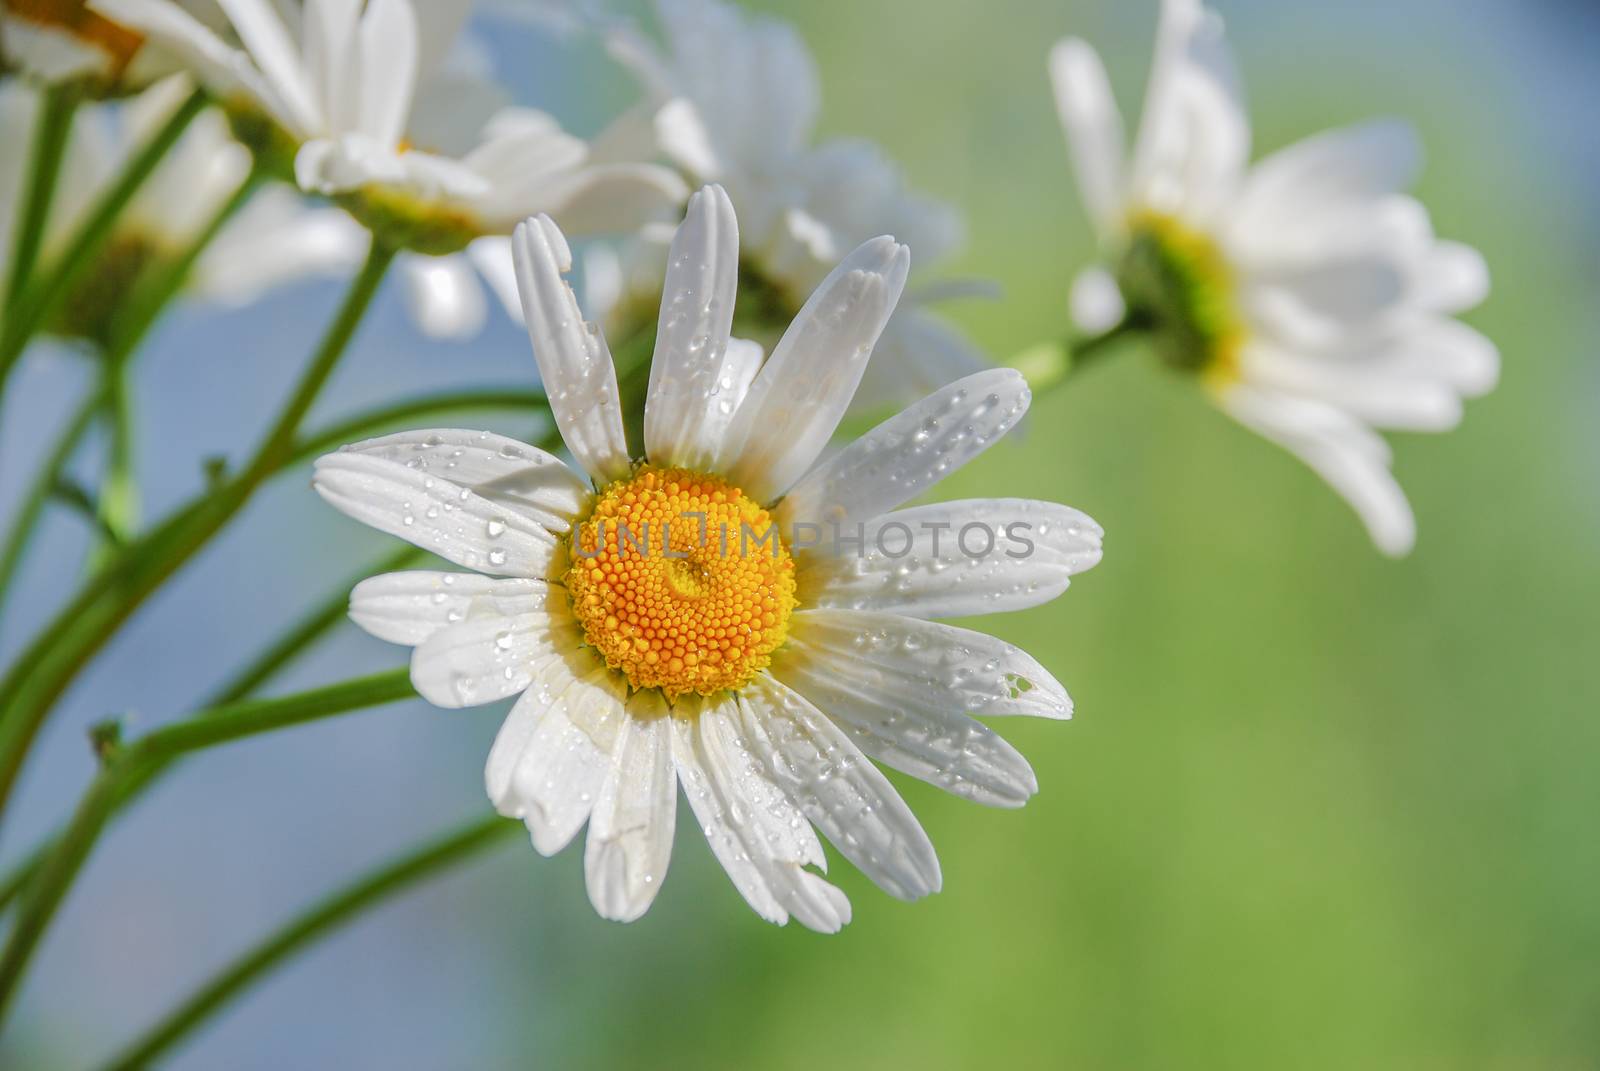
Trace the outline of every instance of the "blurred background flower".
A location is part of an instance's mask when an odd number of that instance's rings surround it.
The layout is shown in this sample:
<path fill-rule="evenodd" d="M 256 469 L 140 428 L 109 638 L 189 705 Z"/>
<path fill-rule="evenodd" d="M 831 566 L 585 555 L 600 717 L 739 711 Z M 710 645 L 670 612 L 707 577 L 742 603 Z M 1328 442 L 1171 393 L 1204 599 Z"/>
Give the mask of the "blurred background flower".
<path fill-rule="evenodd" d="M 1113 534 L 1112 554 L 1069 599 L 992 622 L 1071 686 L 1079 711 L 1072 725 L 1006 725 L 1045 788 L 1023 811 L 996 815 L 902 778 L 895 784 L 937 836 L 948 889 L 913 908 L 874 894 L 845 866 L 834 872 L 858 908 L 853 926 L 828 941 L 752 921 L 707 851 L 682 851 L 650 916 L 625 928 L 593 918 L 577 867 L 511 847 L 374 914 L 273 976 L 170 1061 L 173 1068 L 637 1066 L 1032 1066 L 1587 1067 L 1600 1060 L 1596 815 L 1600 692 L 1587 665 L 1600 634 L 1587 592 L 1600 588 L 1600 434 L 1597 430 L 1600 128 L 1571 118 L 1600 88 L 1591 57 L 1600 17 L 1584 2 L 1469 5 L 1430 0 L 1332 5 L 1219 0 L 1249 85 L 1259 152 L 1373 115 L 1401 113 L 1417 125 L 1429 159 L 1417 190 L 1439 229 L 1479 248 L 1495 270 L 1494 299 L 1466 318 L 1506 355 L 1502 386 L 1451 436 L 1395 437 L 1396 462 L 1426 538 L 1400 565 L 1373 555 L 1347 511 L 1308 472 L 1193 400 L 1190 385 L 1149 360 L 1115 359 L 1035 403 L 1030 428 L 948 482 L 949 497 L 987 493 L 999 472 L 1037 496 L 1081 505 Z M 442 714 L 416 702 L 309 727 L 189 763 L 116 825 L 44 945 L 0 1061 L 19 1068 L 87 1065 L 149 1023 L 205 975 L 334 884 L 482 807 L 480 772 L 500 708 Z M 1069 33 L 1095 42 L 1131 115 L 1148 67 L 1156 6 L 1058 0 L 1004 6 L 770 2 L 747 5 L 797 22 L 823 77 L 820 134 L 870 136 L 898 160 L 913 187 L 963 207 L 970 239 L 949 270 L 1004 281 L 1007 301 L 951 306 L 951 317 L 994 354 L 1010 353 L 1061 330 L 1072 273 L 1095 253 L 1072 190 L 1043 67 L 1049 46 Z M 76 797 L 93 767 L 82 729 L 113 712 L 146 727 L 174 717 L 386 542 L 334 518 L 301 483 L 283 480 L 148 608 L 70 694 L 19 791 L 0 856 L 14 861 Z M 307 281 L 240 313 L 185 306 L 164 321 L 140 367 L 141 477 L 152 512 L 180 502 L 201 480 L 195 458 L 247 450 L 330 312 L 338 289 Z M 392 288 L 326 397 L 321 416 L 430 387 L 531 382 L 524 332 L 496 319 L 470 350 L 417 339 Z M 626 73 L 604 74 L 600 46 L 516 34 L 487 38 L 497 68 L 580 137 L 593 134 L 637 96 Z M 38 346 L 17 370 L 0 427 L 0 500 L 8 509 L 34 464 L 34 443 L 74 404 L 85 369 Z M 87 544 L 78 519 L 52 514 L 0 630 L 6 656 L 48 615 Z M 394 650 L 351 627 L 276 684 L 286 690 L 397 664 Z"/>

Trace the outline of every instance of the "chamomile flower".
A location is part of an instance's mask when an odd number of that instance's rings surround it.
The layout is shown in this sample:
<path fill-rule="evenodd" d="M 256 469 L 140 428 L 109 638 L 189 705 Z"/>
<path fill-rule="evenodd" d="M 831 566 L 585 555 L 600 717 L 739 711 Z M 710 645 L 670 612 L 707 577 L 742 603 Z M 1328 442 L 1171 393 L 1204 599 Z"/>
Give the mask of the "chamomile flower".
<path fill-rule="evenodd" d="M 506 106 L 503 94 L 486 80 L 468 46 L 454 47 L 471 10 L 470 0 L 369 0 L 308 0 L 292 27 L 290 14 L 268 0 L 228 0 L 224 5 L 244 50 L 235 49 L 169 0 L 92 0 L 94 9 L 135 27 L 185 58 L 200 79 L 229 106 L 244 137 L 259 154 L 277 158 L 304 191 L 333 197 L 384 240 L 414 253 L 399 260 L 419 324 L 431 334 L 450 337 L 474 334 L 483 324 L 487 303 L 474 266 L 487 266 L 491 283 L 507 284 L 510 270 L 504 239 L 518 220 L 533 212 L 550 212 L 576 233 L 625 233 L 678 207 L 688 189 L 672 171 L 649 163 L 594 161 L 588 146 L 543 112 Z"/>
<path fill-rule="evenodd" d="M 1101 557 L 1101 529 L 1068 507 L 1017 498 L 898 508 L 994 442 L 1024 414 L 1030 394 L 1014 370 L 986 370 L 943 388 L 821 462 L 908 274 L 908 249 L 887 237 L 865 242 L 822 281 L 763 365 L 755 348 L 729 343 L 741 252 L 731 200 L 714 185 L 696 194 L 672 244 L 644 413 L 642 457 L 628 450 L 617 378 L 602 331 L 584 320 L 564 275 L 572 265 L 565 237 L 548 217 L 527 220 L 514 236 L 521 293 L 533 348 L 559 429 L 581 472 L 533 447 L 483 432 L 445 430 L 411 432 L 358 443 L 318 460 L 313 486 L 337 509 L 475 572 L 404 572 L 366 580 L 352 593 L 351 617 L 377 637 L 414 647 L 411 674 L 419 693 L 441 707 L 464 707 L 519 695 L 487 758 L 487 792 L 501 813 L 524 820 L 540 853 L 556 853 L 588 822 L 585 871 L 591 902 L 608 919 L 637 919 L 654 900 L 670 860 L 678 786 L 737 890 L 763 918 L 834 932 L 850 919 L 849 901 L 817 872 L 826 866 L 818 832 L 889 894 L 912 900 L 940 888 L 940 867 L 927 835 L 872 759 L 985 805 L 1020 807 L 1038 786 L 1023 756 L 972 715 L 1068 717 L 1068 695 L 1041 665 L 1010 644 L 933 619 L 1032 606 L 1052 598 Z M 1032 552 L 985 553 L 972 525 L 1025 532 Z M 851 541 L 816 544 L 825 528 Z"/>
<path fill-rule="evenodd" d="M 716 0 L 657 0 L 654 7 L 662 38 L 659 44 L 621 22 L 608 32 L 613 53 L 638 75 L 649 97 L 647 107 L 661 151 L 695 181 L 723 184 L 737 208 L 745 237 L 742 270 L 748 308 L 737 330 L 766 346 L 844 254 L 875 234 L 894 233 L 914 251 L 920 272 L 949 258 L 964 240 L 963 220 L 954 207 L 907 190 L 901 171 L 877 144 L 861 139 L 812 140 L 821 96 L 813 57 L 792 25 Z M 990 363 L 979 349 L 928 306 L 941 298 L 993 294 L 990 285 L 948 281 L 912 290 L 890 320 L 855 401 L 868 412 L 906 402 Z M 624 285 L 608 294 L 607 324 L 619 333 L 631 318 L 647 317 L 660 288 L 663 241 L 653 249 L 646 243 L 624 251 L 625 262 L 609 276 Z"/>
<path fill-rule="evenodd" d="M 1101 329 L 1126 314 L 1153 328 L 1161 354 L 1170 365 L 1194 373 L 1221 410 L 1300 457 L 1352 505 L 1382 552 L 1401 556 L 1415 543 L 1415 517 L 1392 473 L 1390 448 L 1374 429 L 1443 432 L 1461 420 L 1463 399 L 1491 390 L 1498 375 L 1498 353 L 1490 341 L 1451 317 L 1478 304 L 1488 292 L 1487 268 L 1474 249 L 1435 238 L 1424 206 L 1402 193 L 1420 166 L 1420 150 L 1409 126 L 1384 120 L 1320 134 L 1249 165 L 1250 131 L 1220 20 L 1197 0 L 1165 0 L 1142 122 L 1131 160 L 1125 160 L 1122 125 L 1101 62 L 1085 42 L 1068 38 L 1054 47 L 1049 68 L 1084 204 L 1114 265 L 1110 277 L 1097 270 L 1074 286 L 1073 309 L 1086 328 Z"/>
<path fill-rule="evenodd" d="M 199 115 L 118 216 L 113 235 L 50 329 L 56 333 L 103 343 L 133 286 L 180 261 L 247 177 L 250 155 L 230 134 L 223 116 L 210 108 Z M 192 269 L 185 286 L 192 296 L 232 303 L 249 301 L 267 289 L 301 275 L 343 269 L 351 222 L 337 209 L 310 209 L 287 189 L 261 190 L 241 214 L 226 224 Z M 101 193 L 117 179 L 127 159 L 162 125 L 190 91 L 186 77 L 178 74 L 155 84 L 134 98 L 78 109 L 69 133 L 59 181 L 42 239 L 41 258 L 46 263 L 59 256 Z M 9 145 L 27 145 L 39 113 L 39 92 L 23 82 L 0 86 L 0 140 Z M 15 210 L 26 153 L 0 158 L 0 250 L 11 250 Z M 0 282 L 10 269 L 0 256 Z"/>

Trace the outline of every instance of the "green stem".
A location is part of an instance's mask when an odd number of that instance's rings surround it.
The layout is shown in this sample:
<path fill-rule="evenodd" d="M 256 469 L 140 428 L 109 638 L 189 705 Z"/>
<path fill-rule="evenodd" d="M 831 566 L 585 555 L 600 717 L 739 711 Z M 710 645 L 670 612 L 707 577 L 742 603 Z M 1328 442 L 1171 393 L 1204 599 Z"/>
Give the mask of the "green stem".
<path fill-rule="evenodd" d="M 242 508 L 259 485 L 291 457 L 299 426 L 351 340 L 395 254 L 393 249 L 375 243 L 297 388 L 249 462 L 239 474 L 123 551 L 112 564 L 98 574 L 16 660 L 0 686 L 0 696 L 8 697 L 0 714 L 0 810 L 4 807 L 33 740 L 53 704 L 82 668 L 154 589 L 181 566 Z"/>
<path fill-rule="evenodd" d="M 253 692 L 344 618 L 348 612 L 350 591 L 360 582 L 373 576 L 414 566 L 427 558 L 427 552 L 415 547 L 406 546 L 377 562 L 371 563 L 338 585 L 332 593 L 262 651 L 207 700 L 206 706 L 214 706 L 238 701 Z"/>
<path fill-rule="evenodd" d="M 117 181 L 99 200 L 66 249 L 56 260 L 54 270 L 42 279 L 31 280 L 8 307 L 6 322 L 0 336 L 0 379 L 8 373 L 35 332 L 51 318 L 112 237 L 115 220 L 206 103 L 206 93 L 196 89 L 134 157 Z"/>
<path fill-rule="evenodd" d="M 1131 313 L 1099 335 L 1073 337 L 1057 342 L 1046 342 L 1027 348 L 1006 363 L 1024 373 L 1036 396 L 1057 387 L 1092 363 L 1101 360 L 1124 340 L 1147 331 L 1150 325 L 1145 317 Z"/>
<path fill-rule="evenodd" d="M 134 422 L 127 361 L 108 359 L 104 372 L 106 387 L 103 411 L 108 439 L 106 468 L 95 502 L 95 514 L 109 539 L 91 559 L 93 569 L 131 539 L 138 525 L 139 503 L 134 452 Z"/>
<path fill-rule="evenodd" d="M 519 825 L 494 814 L 475 820 L 374 871 L 311 907 L 201 986 L 181 1006 L 107 1064 L 108 1071 L 132 1071 L 146 1066 L 177 1044 L 237 994 L 319 938 L 369 908 L 521 831 Z"/>
<path fill-rule="evenodd" d="M 239 739 L 414 696 L 406 669 L 399 669 L 284 698 L 244 702 L 163 727 L 126 746 L 110 745 L 104 768 L 86 794 L 63 834 L 51 843 L 30 880 L 26 881 L 15 926 L 0 958 L 0 1021 L 44 932 L 101 829 L 133 783 L 187 753 Z"/>
<path fill-rule="evenodd" d="M 46 840 L 27 853 L 22 859 L 17 862 L 0 882 L 0 912 L 14 901 L 23 888 L 30 880 L 48 851 L 51 842 Z"/>
<path fill-rule="evenodd" d="M 18 296 L 29 283 L 42 245 L 61 167 L 70 136 L 75 111 L 81 98 L 79 86 L 63 82 L 46 91 L 36 117 L 30 156 L 31 165 L 16 208 L 16 229 L 3 303 L 7 310 L 12 309 Z"/>
<path fill-rule="evenodd" d="M 30 541 L 37 523 L 62 471 L 71 458 L 104 402 L 104 387 L 99 387 L 84 400 L 65 426 L 24 495 L 6 536 L 4 550 L 0 554 L 0 609 L 4 606 L 6 595 Z"/>

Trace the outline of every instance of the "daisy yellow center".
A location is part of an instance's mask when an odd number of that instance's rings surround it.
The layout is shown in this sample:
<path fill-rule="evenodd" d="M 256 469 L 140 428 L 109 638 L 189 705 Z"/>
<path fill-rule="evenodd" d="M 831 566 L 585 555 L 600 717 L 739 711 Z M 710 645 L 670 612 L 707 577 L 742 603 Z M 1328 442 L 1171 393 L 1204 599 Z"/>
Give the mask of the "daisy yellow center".
<path fill-rule="evenodd" d="M 1161 354 L 1170 365 L 1210 378 L 1231 379 L 1236 373 L 1239 350 L 1245 338 L 1245 328 L 1239 310 L 1235 273 L 1215 239 L 1171 216 L 1143 210 L 1130 219 L 1128 248 L 1117 271 L 1119 284 L 1132 310 L 1151 321 Z"/>
<path fill-rule="evenodd" d="M 671 698 L 690 692 L 706 695 L 742 686 L 767 665 L 773 651 L 783 642 L 795 600 L 794 564 L 769 513 L 722 478 L 685 470 L 647 466 L 602 491 L 589 518 L 573 529 L 570 566 L 565 582 L 588 643 L 636 689 L 657 688 Z"/>

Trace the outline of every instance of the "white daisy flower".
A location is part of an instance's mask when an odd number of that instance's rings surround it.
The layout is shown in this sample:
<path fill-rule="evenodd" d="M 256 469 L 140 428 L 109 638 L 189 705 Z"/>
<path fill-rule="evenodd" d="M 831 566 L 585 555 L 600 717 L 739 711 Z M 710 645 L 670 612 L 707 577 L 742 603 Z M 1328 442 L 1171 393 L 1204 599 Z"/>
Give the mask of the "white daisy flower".
<path fill-rule="evenodd" d="M 1142 123 L 1130 162 L 1125 159 L 1123 125 L 1097 54 L 1081 40 L 1065 39 L 1052 52 L 1049 69 L 1084 203 L 1115 266 L 1113 287 L 1102 272 L 1079 281 L 1072 302 L 1086 329 L 1100 329 L 1126 314 L 1154 329 L 1163 358 L 1178 368 L 1194 371 L 1221 410 L 1300 457 L 1355 508 L 1381 551 L 1403 555 L 1414 543 L 1415 518 L 1390 470 L 1391 452 L 1374 428 L 1441 432 L 1460 422 L 1463 399 L 1492 389 L 1498 374 L 1498 352 L 1486 338 L 1450 317 L 1478 304 L 1488 292 L 1488 271 L 1476 250 L 1435 238 L 1424 206 L 1402 193 L 1420 168 L 1420 149 L 1409 126 L 1386 120 L 1317 135 L 1248 166 L 1250 131 L 1220 19 L 1197 0 L 1165 0 Z"/>
<path fill-rule="evenodd" d="M 132 287 L 150 273 L 180 260 L 246 179 L 250 164 L 248 151 L 233 138 L 223 117 L 211 108 L 199 114 L 117 218 L 115 233 L 51 329 L 101 342 Z M 271 287 L 308 273 L 341 270 L 348 262 L 349 230 L 358 228 L 338 209 L 310 209 L 288 190 L 261 190 L 241 214 L 226 225 L 191 270 L 186 284 L 189 294 L 209 299 L 244 303 Z M 191 90 L 181 74 L 159 82 L 127 101 L 81 109 L 74 116 L 40 250 L 44 264 L 60 255 L 102 193 L 117 180 L 127 160 L 162 126 Z M 25 82 L 0 85 L 0 140 L 9 145 L 28 145 L 40 111 L 40 94 Z M 0 250 L 11 251 L 18 196 L 27 162 L 26 153 L 0 157 Z M 9 265 L 0 257 L 0 283 L 9 275 Z"/>
<path fill-rule="evenodd" d="M 292 159 L 292 175 L 302 189 L 336 198 L 369 228 L 416 254 L 399 259 L 419 326 L 435 336 L 458 337 L 474 334 L 483 324 L 487 303 L 474 266 L 486 272 L 489 283 L 508 293 L 513 285 L 506 237 L 517 221 L 534 212 L 551 212 L 575 233 L 625 233 L 680 206 L 688 189 L 672 171 L 649 163 L 597 161 L 584 141 L 564 132 L 552 117 L 531 109 L 506 107 L 503 94 L 488 83 L 470 46 L 455 47 L 472 8 L 469 0 L 369 0 L 308 0 L 296 18 L 269 0 L 221 0 L 245 51 L 230 46 L 170 0 L 92 0 L 94 9 L 135 27 L 184 57 L 197 74 L 247 124 L 251 115 L 266 118 L 255 136 L 241 135 L 258 151 Z"/>
<path fill-rule="evenodd" d="M 940 888 L 939 863 L 924 831 L 871 758 L 982 804 L 1019 807 L 1038 787 L 1023 756 L 971 715 L 1068 717 L 1068 695 L 1041 665 L 1010 644 L 931 619 L 1032 606 L 1052 598 L 1101 557 L 1101 528 L 1068 507 L 1013 498 L 898 508 L 994 442 L 1022 417 L 1030 394 L 1017 372 L 994 368 L 946 387 L 819 463 L 902 291 L 909 251 L 888 237 L 867 241 L 825 278 L 761 368 L 755 348 L 730 343 L 740 252 L 737 220 L 727 193 L 710 186 L 695 196 L 673 243 L 644 413 L 642 458 L 628 451 L 615 370 L 602 331 L 584 320 L 564 274 L 572 267 L 565 237 L 548 217 L 527 220 L 515 233 L 517 268 L 532 345 L 560 430 L 582 473 L 533 447 L 479 431 L 427 430 L 361 442 L 317 462 L 314 487 L 339 510 L 477 572 L 404 572 L 369 579 L 352 593 L 351 617 L 377 637 L 414 647 L 411 676 L 420 694 L 441 707 L 464 707 L 520 694 L 487 759 L 487 792 L 501 813 L 524 820 L 540 853 L 560 851 L 588 821 L 585 869 L 591 902 L 604 917 L 630 921 L 647 911 L 671 858 L 677 783 L 737 889 L 763 918 L 834 932 L 850 919 L 849 901 L 817 872 L 827 866 L 817 832 L 891 895 L 912 900 Z M 953 535 L 966 521 L 1027 523 L 1035 553 L 969 555 Z M 841 554 L 796 536 L 831 526 L 863 539 L 861 554 Z"/>
<path fill-rule="evenodd" d="M 34 80 L 48 84 L 78 81 L 94 92 L 110 95 L 136 91 L 178 70 L 175 58 L 159 47 L 149 48 L 142 33 L 90 9 L 87 0 L 0 0 L 0 68 L 14 67 Z M 173 0 L 190 15 L 220 29 L 224 21 L 216 0 Z"/>
<path fill-rule="evenodd" d="M 920 269 L 945 261 L 964 240 L 963 220 L 954 207 L 907 190 L 900 170 L 875 143 L 855 138 L 813 143 L 821 86 L 812 56 L 792 25 L 716 0 L 656 0 L 655 9 L 663 40 L 660 46 L 621 23 L 608 34 L 614 54 L 639 75 L 649 95 L 648 109 L 660 149 L 695 181 L 723 184 L 735 203 L 745 236 L 743 273 L 750 313 L 738 328 L 767 345 L 845 253 L 876 234 L 894 233 L 914 251 Z M 855 403 L 866 411 L 909 401 L 958 377 L 990 365 L 975 345 L 927 306 L 937 299 L 993 292 L 989 284 L 947 283 L 911 291 L 889 322 Z M 608 324 L 617 330 L 630 317 L 647 317 L 661 284 L 664 241 L 631 249 L 616 279 L 630 285 L 614 297 Z"/>

